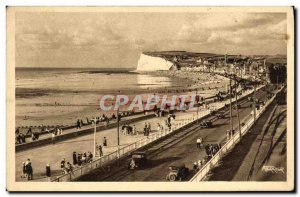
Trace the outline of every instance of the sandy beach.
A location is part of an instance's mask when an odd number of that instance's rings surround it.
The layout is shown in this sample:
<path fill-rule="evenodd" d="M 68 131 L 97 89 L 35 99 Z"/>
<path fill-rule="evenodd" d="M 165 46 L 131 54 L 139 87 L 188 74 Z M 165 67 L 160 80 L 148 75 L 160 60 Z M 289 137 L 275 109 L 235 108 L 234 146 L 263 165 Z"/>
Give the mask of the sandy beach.
<path fill-rule="evenodd" d="M 125 94 L 131 97 L 141 93 L 143 98 L 150 94 L 166 95 L 181 94 L 195 94 L 197 89 L 197 93 L 206 98 L 214 95 L 219 91 L 225 90 L 228 82 L 226 78 L 216 75 L 206 73 L 183 71 L 158 71 L 154 72 L 131 73 L 129 77 L 137 77 L 137 86 L 122 90 L 114 89 L 97 89 L 97 83 L 103 81 L 101 77 L 114 77 L 121 74 L 110 73 L 109 75 L 90 73 L 86 73 L 82 76 L 93 77 L 89 81 L 94 80 L 89 88 L 72 90 L 69 86 L 58 86 L 56 88 L 44 86 L 34 87 L 33 85 L 25 87 L 16 87 L 16 126 L 24 127 L 46 125 L 68 125 L 75 124 L 78 118 L 86 122 L 86 117 L 90 118 L 103 115 L 102 114 L 110 115 L 115 112 L 104 112 L 99 110 L 99 99 L 101 95 L 108 94 L 116 95 L 119 94 Z M 85 83 L 82 78 L 82 83 Z M 78 83 L 75 80 L 74 84 Z M 94 84 L 95 89 L 92 88 Z"/>

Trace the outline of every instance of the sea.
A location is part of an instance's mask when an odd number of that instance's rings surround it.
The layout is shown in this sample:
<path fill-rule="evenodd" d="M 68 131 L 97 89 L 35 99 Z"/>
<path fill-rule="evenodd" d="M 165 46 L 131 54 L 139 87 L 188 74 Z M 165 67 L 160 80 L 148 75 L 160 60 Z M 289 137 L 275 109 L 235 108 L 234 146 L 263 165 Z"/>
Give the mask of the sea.
<path fill-rule="evenodd" d="M 157 88 L 168 88 L 178 86 L 183 86 L 181 81 L 167 77 L 150 74 L 145 74 L 136 72 L 132 69 L 83 68 L 16 68 L 16 73 L 15 77 L 16 81 L 16 126 L 60 125 L 65 125 L 72 124 L 78 119 L 83 119 L 90 117 L 100 116 L 98 107 L 99 101 L 99 95 L 108 94 L 132 94 L 145 91 L 157 90 Z"/>
<path fill-rule="evenodd" d="M 167 77 L 157 76 L 146 74 L 141 74 L 136 72 L 132 69 L 91 68 L 16 68 L 16 89 L 22 88 L 31 89 L 49 90 L 72 91 L 109 91 L 113 92 L 123 90 L 135 90 L 162 87 L 171 87 L 176 81 Z"/>

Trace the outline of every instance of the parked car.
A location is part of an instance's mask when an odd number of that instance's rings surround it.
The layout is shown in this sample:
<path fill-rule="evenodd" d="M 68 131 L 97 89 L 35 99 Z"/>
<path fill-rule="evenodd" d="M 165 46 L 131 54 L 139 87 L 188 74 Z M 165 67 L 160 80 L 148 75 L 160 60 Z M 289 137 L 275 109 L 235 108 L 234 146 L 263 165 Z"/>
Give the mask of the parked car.
<path fill-rule="evenodd" d="M 172 181 L 181 181 L 185 180 L 189 173 L 189 169 L 183 164 L 179 165 L 173 165 L 169 166 L 169 171 L 166 177 L 166 180 L 174 182 Z"/>
<path fill-rule="evenodd" d="M 210 121 L 204 121 L 200 123 L 200 128 L 211 128 L 212 126 L 212 122 Z"/>
<path fill-rule="evenodd" d="M 147 161 L 146 152 L 134 152 L 133 154 L 132 152 L 131 158 L 129 160 L 127 166 L 128 164 L 128 169 L 132 170 L 136 169 L 140 169 L 144 167 L 147 163 Z"/>

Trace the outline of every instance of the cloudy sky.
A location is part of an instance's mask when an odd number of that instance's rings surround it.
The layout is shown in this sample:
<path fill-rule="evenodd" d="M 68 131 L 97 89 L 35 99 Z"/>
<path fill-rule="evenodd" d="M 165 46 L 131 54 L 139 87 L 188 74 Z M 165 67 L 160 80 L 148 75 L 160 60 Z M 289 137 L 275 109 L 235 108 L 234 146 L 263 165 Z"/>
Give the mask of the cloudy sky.
<path fill-rule="evenodd" d="M 287 47 L 285 42 L 287 27 L 286 14 L 276 13 L 173 13 L 101 13 L 97 12 L 89 13 L 78 12 L 72 13 L 62 12 L 52 13 L 22 12 L 16 14 L 16 67 L 135 67 L 142 51 L 183 50 L 187 51 L 252 55 L 273 54 L 286 54 Z"/>

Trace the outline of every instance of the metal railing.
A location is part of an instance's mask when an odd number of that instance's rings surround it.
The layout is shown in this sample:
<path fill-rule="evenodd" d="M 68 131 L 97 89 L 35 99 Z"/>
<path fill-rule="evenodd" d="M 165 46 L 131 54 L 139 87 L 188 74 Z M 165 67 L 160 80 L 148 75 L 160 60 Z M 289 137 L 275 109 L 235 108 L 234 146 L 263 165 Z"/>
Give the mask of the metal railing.
<path fill-rule="evenodd" d="M 209 109 L 204 111 L 201 111 L 198 117 L 196 117 L 193 114 L 190 118 L 186 118 L 178 122 L 174 123 L 171 129 L 167 128 L 164 128 L 163 131 L 159 131 L 154 133 L 152 133 L 148 136 L 141 139 L 133 143 L 119 149 L 115 151 L 97 159 L 78 168 L 75 168 L 71 173 L 65 174 L 55 178 L 56 179 L 50 180 L 53 182 L 63 182 L 72 181 L 77 179 L 83 175 L 87 174 L 93 170 L 100 167 L 104 166 L 110 163 L 115 161 L 121 157 L 129 155 L 133 151 L 144 146 L 169 134 L 170 133 L 175 131 L 197 120 L 198 119 L 203 117 L 211 113 Z M 214 103 L 217 105 L 216 110 L 220 109 L 230 102 L 228 101 L 222 101 L 224 102 Z M 239 98 L 245 97 L 253 92 L 253 89 L 245 92 Z M 233 101 L 236 99 L 234 97 Z M 215 160 L 210 160 L 213 161 Z"/>
<path fill-rule="evenodd" d="M 213 157 L 190 179 L 190 182 L 199 182 L 203 180 L 209 172 L 219 161 L 222 157 L 228 150 L 232 149 L 235 145 L 240 139 L 239 134 L 237 131 L 233 136 L 233 137 L 229 139 Z M 267 101 L 265 105 L 259 110 L 256 111 L 256 118 L 260 117 L 270 104 L 272 103 L 276 96 L 276 93 L 271 99 Z M 249 121 L 241 128 L 241 132 L 242 136 L 246 134 L 254 123 L 254 117 L 251 117 Z M 283 87 L 281 89 L 277 91 L 277 93 L 281 91 Z"/>

